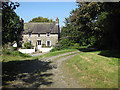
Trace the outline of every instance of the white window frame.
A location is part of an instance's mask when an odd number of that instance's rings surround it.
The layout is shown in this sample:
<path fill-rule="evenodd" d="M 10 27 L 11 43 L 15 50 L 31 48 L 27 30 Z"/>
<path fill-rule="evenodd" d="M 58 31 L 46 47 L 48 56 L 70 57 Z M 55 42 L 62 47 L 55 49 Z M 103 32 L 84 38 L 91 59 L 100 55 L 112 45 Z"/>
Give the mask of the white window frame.
<path fill-rule="evenodd" d="M 50 43 L 49 47 L 50 45 L 51 47 L 51 41 L 49 40 L 47 40 L 46 42 L 46 46 L 48 46 L 47 43 L 49 41 Z"/>
<path fill-rule="evenodd" d="M 40 33 L 38 33 L 38 37 L 40 37 L 41 37 Z M 40 35 L 40 36 L 39 36 L 39 35 Z"/>
<path fill-rule="evenodd" d="M 47 34 L 46 32 L 46 37 L 50 37 L 50 34 L 48 31 Z M 49 33 L 49 36 L 47 36 L 48 35 Z"/>
<path fill-rule="evenodd" d="M 30 33 L 29 32 L 28 37 L 32 37 L 32 33 Z"/>

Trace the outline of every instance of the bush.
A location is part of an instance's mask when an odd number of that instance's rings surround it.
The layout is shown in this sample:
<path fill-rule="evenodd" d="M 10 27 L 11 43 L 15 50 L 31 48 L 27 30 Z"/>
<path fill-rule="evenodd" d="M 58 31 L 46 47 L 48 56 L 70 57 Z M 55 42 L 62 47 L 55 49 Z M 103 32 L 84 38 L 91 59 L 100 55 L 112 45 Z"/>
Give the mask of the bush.
<path fill-rule="evenodd" d="M 30 55 L 21 53 L 22 52 L 16 51 L 10 51 L 6 49 L 4 49 L 3 51 L 2 49 L 2 54 L 10 55 L 15 56 L 28 57 L 32 57 Z"/>
<path fill-rule="evenodd" d="M 54 49 L 50 50 L 50 52 L 58 51 L 58 49 L 56 48 L 52 48 Z"/>
<path fill-rule="evenodd" d="M 17 47 L 13 47 L 13 50 L 17 50 Z"/>
<path fill-rule="evenodd" d="M 51 46 L 41 46 L 44 48 L 51 48 Z"/>
<path fill-rule="evenodd" d="M 34 46 L 29 42 L 25 42 L 27 43 L 24 43 L 24 48 L 27 49 L 33 49 Z"/>
<path fill-rule="evenodd" d="M 2 52 L 2 54 L 11 54 L 11 52 L 6 49 L 3 49 Z"/>
<path fill-rule="evenodd" d="M 75 49 L 78 49 L 79 47 L 79 43 L 75 43 L 74 46 Z"/>
<path fill-rule="evenodd" d="M 18 51 L 11 52 L 11 55 L 16 56 L 21 56 L 22 52 L 21 54 L 19 51 Z"/>

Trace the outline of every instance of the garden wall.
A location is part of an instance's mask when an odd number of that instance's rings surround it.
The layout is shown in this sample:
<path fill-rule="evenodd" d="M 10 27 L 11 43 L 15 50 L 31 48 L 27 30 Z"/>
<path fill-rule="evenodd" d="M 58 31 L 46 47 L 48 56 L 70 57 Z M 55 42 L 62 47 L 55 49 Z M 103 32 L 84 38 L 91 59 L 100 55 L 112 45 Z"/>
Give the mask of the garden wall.
<path fill-rule="evenodd" d="M 47 48 L 43 48 L 43 47 L 38 49 L 43 52 L 49 52 L 52 48 L 53 50 L 53 47 L 49 48 L 45 47 Z"/>
<path fill-rule="evenodd" d="M 34 53 L 35 51 L 35 46 L 34 49 L 18 49 L 18 51 L 20 51 L 22 53 Z"/>

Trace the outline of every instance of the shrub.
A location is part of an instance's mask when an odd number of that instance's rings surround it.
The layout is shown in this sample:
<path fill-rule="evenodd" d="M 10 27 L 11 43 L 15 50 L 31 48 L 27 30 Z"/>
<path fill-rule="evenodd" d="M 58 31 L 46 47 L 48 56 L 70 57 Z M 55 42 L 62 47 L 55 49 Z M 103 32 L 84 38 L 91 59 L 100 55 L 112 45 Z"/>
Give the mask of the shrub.
<path fill-rule="evenodd" d="M 24 54 L 18 51 L 13 51 L 15 52 L 11 52 L 11 55 L 15 56 L 28 57 L 32 57 L 30 55 L 26 54 Z"/>
<path fill-rule="evenodd" d="M 18 51 L 13 51 L 15 52 L 11 52 L 11 55 L 16 56 L 21 56 L 23 54 Z"/>
<path fill-rule="evenodd" d="M 74 46 L 74 48 L 78 49 L 79 47 L 79 43 L 75 43 Z"/>
<path fill-rule="evenodd" d="M 13 47 L 13 50 L 17 50 L 17 47 Z"/>
<path fill-rule="evenodd" d="M 24 43 L 24 48 L 27 49 L 33 49 L 34 46 L 29 42 L 25 42 L 27 43 Z"/>
<path fill-rule="evenodd" d="M 16 51 L 10 51 L 6 49 L 3 49 L 2 52 L 2 54 L 10 55 L 15 56 L 28 57 L 32 57 L 30 55 L 21 53 L 22 52 Z"/>
<path fill-rule="evenodd" d="M 3 49 L 2 52 L 2 54 L 11 54 L 11 52 L 6 49 Z"/>
<path fill-rule="evenodd" d="M 56 48 L 52 48 L 54 49 L 50 50 L 50 52 L 58 51 L 58 49 Z"/>
<path fill-rule="evenodd" d="M 42 43 L 42 47 L 45 47 L 47 45 L 43 44 Z"/>
<path fill-rule="evenodd" d="M 44 48 L 50 48 L 52 46 L 41 46 Z"/>

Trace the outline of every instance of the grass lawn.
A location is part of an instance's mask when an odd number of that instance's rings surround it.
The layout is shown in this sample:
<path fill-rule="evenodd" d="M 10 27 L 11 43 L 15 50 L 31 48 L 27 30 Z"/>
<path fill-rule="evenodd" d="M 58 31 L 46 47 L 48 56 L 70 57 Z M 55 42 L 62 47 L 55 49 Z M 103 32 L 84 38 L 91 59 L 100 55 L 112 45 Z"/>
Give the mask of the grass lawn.
<path fill-rule="evenodd" d="M 7 53 L 4 53 L 3 51 L 2 56 L 2 60 L 1 58 L 2 62 L 16 61 L 26 60 L 31 59 L 35 59 L 35 57 L 32 57 L 27 54 L 23 54 L 17 51 L 9 52 L 7 50 Z"/>
<path fill-rule="evenodd" d="M 34 57 L 24 57 L 18 56 L 6 55 L 2 55 L 2 61 L 4 62 L 15 61 L 19 61 L 23 60 L 32 59 Z"/>
<path fill-rule="evenodd" d="M 96 51 L 92 52 L 84 52 L 77 55 L 72 58 L 70 58 L 70 59 L 63 62 L 63 65 L 65 69 L 65 74 L 66 72 L 72 77 L 73 77 L 81 84 L 85 87 L 92 88 L 118 88 L 118 60 L 119 58 L 110 57 L 106 57 L 98 54 L 101 52 L 99 51 L 94 52 Z"/>

